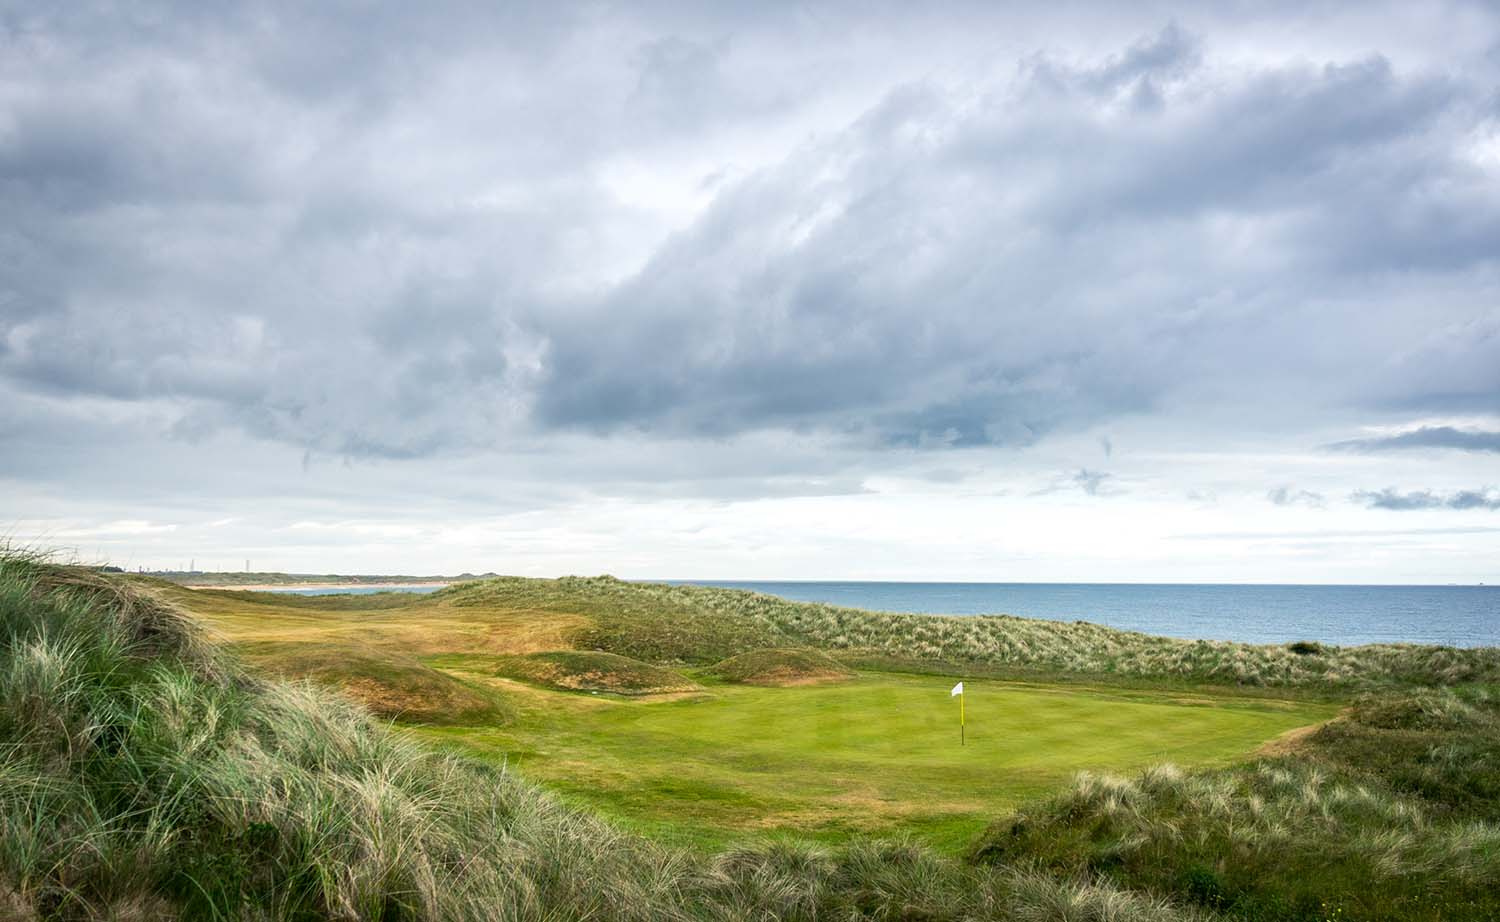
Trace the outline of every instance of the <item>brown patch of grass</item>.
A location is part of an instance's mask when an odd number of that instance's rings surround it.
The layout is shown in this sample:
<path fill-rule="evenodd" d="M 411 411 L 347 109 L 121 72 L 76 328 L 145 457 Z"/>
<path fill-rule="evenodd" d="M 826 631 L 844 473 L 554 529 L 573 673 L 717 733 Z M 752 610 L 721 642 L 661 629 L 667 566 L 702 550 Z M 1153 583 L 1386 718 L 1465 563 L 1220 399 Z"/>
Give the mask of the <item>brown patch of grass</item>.
<path fill-rule="evenodd" d="M 247 661 L 264 673 L 281 678 L 305 679 L 341 692 L 380 717 L 423 723 L 508 723 L 513 717 L 513 708 L 502 694 L 430 667 L 413 658 L 378 649 L 335 642 L 311 643 L 271 641 L 242 644 L 236 649 Z"/>
<path fill-rule="evenodd" d="M 1320 723 L 1291 729 L 1264 743 L 1254 751 L 1253 755 L 1257 757 L 1271 758 L 1291 755 L 1304 750 L 1311 739 L 1328 721 Z"/>
<path fill-rule="evenodd" d="M 576 635 L 592 623 L 584 615 L 527 608 L 491 609 L 458 606 L 439 596 L 378 597 L 294 596 L 266 593 L 228 592 L 170 587 L 167 594 L 229 642 L 292 642 L 312 644 L 343 644 L 416 656 L 455 653 L 525 654 L 573 648 Z"/>
<path fill-rule="evenodd" d="M 854 673 L 822 651 L 808 649 L 773 648 L 750 651 L 723 660 L 708 669 L 706 673 L 731 682 L 763 686 L 799 686 L 841 681 L 854 677 Z"/>
<path fill-rule="evenodd" d="M 595 692 L 631 696 L 680 694 L 699 692 L 703 688 L 687 677 L 675 671 L 614 654 L 595 651 L 558 651 L 520 656 L 496 657 L 495 674 L 564 690 Z"/>

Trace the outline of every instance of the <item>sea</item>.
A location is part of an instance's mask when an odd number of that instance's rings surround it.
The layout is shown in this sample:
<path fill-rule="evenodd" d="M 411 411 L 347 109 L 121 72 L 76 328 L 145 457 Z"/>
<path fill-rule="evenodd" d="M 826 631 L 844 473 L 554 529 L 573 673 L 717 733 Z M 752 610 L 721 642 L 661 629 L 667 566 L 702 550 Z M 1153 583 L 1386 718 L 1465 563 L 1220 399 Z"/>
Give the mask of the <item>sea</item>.
<path fill-rule="evenodd" d="M 1028 583 L 874 582 L 695 580 L 678 582 L 751 590 L 792 599 L 883 611 L 966 615 L 1004 614 L 1064 621 L 1083 620 L 1122 629 L 1179 638 L 1226 640 L 1265 644 L 1310 640 L 1339 645 L 1400 642 L 1470 647 L 1500 645 L 1500 586 L 1458 586 Z"/>
<path fill-rule="evenodd" d="M 881 611 L 960 615 L 1005 614 L 1064 621 L 1087 621 L 1127 630 L 1188 639 L 1227 640 L 1267 644 L 1307 640 L 1339 645 L 1401 642 L 1469 647 L 1500 645 L 1500 586 L 1440 586 L 1169 584 L 665 580 L 669 583 L 707 585 L 756 591 L 795 600 L 820 602 Z M 361 588 L 279 590 L 301 594 L 366 594 L 391 589 Z M 441 587 L 421 586 L 394 591 L 429 592 Z"/>

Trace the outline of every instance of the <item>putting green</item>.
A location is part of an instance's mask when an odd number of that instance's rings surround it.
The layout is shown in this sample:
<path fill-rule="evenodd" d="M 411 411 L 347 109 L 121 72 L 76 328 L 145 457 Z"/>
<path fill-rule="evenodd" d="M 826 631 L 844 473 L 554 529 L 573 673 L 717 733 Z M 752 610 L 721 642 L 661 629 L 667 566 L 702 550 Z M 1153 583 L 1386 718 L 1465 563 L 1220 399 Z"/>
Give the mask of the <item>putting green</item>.
<path fill-rule="evenodd" d="M 841 684 L 784 688 L 713 685 L 708 694 L 669 701 L 630 701 L 526 689 L 520 722 L 505 728 L 438 728 L 417 731 L 479 750 L 640 830 L 710 847 L 749 834 L 792 834 L 835 842 L 855 833 L 911 832 L 941 847 L 962 848 L 989 822 L 1022 799 L 1045 795 L 1082 769 L 1126 772 L 1166 760 L 1185 766 L 1221 763 L 1242 756 L 1285 731 L 1330 718 L 1337 709 L 1324 703 L 1208 695 L 966 680 L 966 744 L 960 747 L 957 700 L 947 694 L 955 679 L 867 673 Z"/>

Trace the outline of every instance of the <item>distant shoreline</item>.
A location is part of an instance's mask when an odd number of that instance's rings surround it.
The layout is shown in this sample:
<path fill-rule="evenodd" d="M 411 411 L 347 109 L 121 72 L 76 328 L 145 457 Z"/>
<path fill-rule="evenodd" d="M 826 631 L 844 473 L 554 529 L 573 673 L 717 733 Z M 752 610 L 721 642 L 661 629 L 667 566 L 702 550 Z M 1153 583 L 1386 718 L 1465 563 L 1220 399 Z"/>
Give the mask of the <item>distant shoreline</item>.
<path fill-rule="evenodd" d="M 426 581 L 428 582 L 361 582 L 355 583 L 345 582 L 335 583 L 321 582 L 299 583 L 231 584 L 205 585 L 184 585 L 184 588 L 199 590 L 238 591 L 283 591 L 313 589 L 324 590 L 357 589 L 393 589 L 442 588 L 453 585 L 453 582 Z"/>

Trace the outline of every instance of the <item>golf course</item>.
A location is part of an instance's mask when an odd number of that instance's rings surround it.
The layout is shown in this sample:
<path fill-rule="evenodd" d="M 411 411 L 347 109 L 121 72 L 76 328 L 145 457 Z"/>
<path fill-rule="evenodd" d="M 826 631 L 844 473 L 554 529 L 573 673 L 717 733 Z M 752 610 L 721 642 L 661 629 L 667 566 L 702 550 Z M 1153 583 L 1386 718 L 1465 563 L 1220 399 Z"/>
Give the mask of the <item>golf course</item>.
<path fill-rule="evenodd" d="M 1307 658 L 1288 651 L 1172 641 L 1084 625 L 1015 619 L 884 615 L 705 587 L 650 585 L 599 578 L 552 580 L 498 579 L 467 583 L 437 593 L 305 596 L 165 587 L 165 591 L 267 673 L 317 681 L 353 696 L 410 734 L 515 772 L 625 828 L 699 850 L 786 836 L 833 844 L 861 836 L 910 837 L 952 854 L 965 850 L 996 816 L 1059 788 L 1080 771 L 1129 773 L 1165 762 L 1187 767 L 1221 766 L 1246 758 L 1284 734 L 1334 718 L 1341 705 Z M 949 689 L 960 680 L 966 685 L 965 727 Z M 1246 685 L 1223 680 L 1249 669 L 1267 680 Z M 1346 655 L 1329 653 L 1322 668 L 1339 675 Z"/>
<path fill-rule="evenodd" d="M 303 596 L 174 588 L 167 590 L 255 663 L 276 674 L 311 677 L 365 700 L 412 734 L 501 765 L 623 826 L 672 842 L 712 850 L 738 840 L 792 836 L 834 844 L 858 835 L 909 836 L 949 852 L 963 851 L 996 816 L 1063 785 L 1079 771 L 1133 772 L 1164 761 L 1188 767 L 1223 765 L 1246 756 L 1285 733 L 1331 719 L 1340 706 L 1318 695 L 1253 693 L 1201 683 L 1051 681 L 1039 671 L 987 676 L 994 664 L 863 657 L 833 648 L 831 658 L 799 623 L 815 616 L 893 618 L 702 587 L 644 585 L 605 580 L 494 580 L 467 584 L 429 595 Z M 985 623 L 1030 631 L 1029 648 L 1085 657 L 1098 635 L 1121 647 L 1155 648 L 1164 642 L 1085 625 L 920 616 L 915 628 L 969 632 Z M 960 680 L 966 683 L 965 727 L 949 688 Z"/>
<path fill-rule="evenodd" d="M 713 848 L 747 836 L 782 834 L 835 842 L 857 834 L 911 834 L 949 851 L 961 851 L 999 814 L 1063 784 L 1078 770 L 1135 771 L 1152 764 L 1213 765 L 1240 758 L 1281 733 L 1332 717 L 1337 708 L 1328 704 L 1011 682 L 967 681 L 964 744 L 960 745 L 959 710 L 947 677 L 865 672 L 843 682 L 787 687 L 714 684 L 697 693 L 657 701 L 527 687 L 515 693 L 520 714 L 509 726 L 423 728 L 419 734 L 459 744 L 482 757 L 504 759 L 519 772 L 642 831 Z"/>
<path fill-rule="evenodd" d="M 115 917 L 248 918 L 274 899 L 270 918 L 760 919 L 1281 920 L 1491 919 L 1499 913 L 1500 833 L 1500 651 L 1413 645 L 1241 644 L 1151 637 L 1090 624 L 992 616 L 901 615 L 798 602 L 737 590 L 589 578 L 473 580 L 433 592 L 311 596 L 203 588 L 0 555 L 0 746 L 0 899 L 42 908 L 28 918 L 91 918 L 96 905 L 143 907 Z"/>

